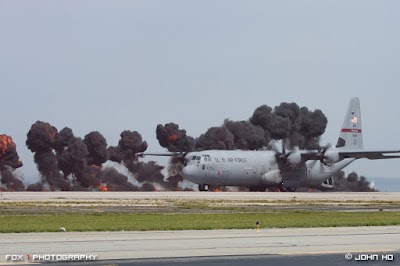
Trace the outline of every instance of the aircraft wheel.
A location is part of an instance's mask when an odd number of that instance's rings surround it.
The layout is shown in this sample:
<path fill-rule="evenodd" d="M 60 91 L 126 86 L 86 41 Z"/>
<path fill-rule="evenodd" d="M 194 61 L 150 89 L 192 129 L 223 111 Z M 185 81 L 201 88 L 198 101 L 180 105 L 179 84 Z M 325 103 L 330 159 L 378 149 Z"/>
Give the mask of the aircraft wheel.
<path fill-rule="evenodd" d="M 296 188 L 288 188 L 287 187 L 286 192 L 295 192 Z"/>
<path fill-rule="evenodd" d="M 287 188 L 286 188 L 281 185 L 281 186 L 278 187 L 279 192 L 287 192 Z"/>
<path fill-rule="evenodd" d="M 251 192 L 255 192 L 259 190 L 255 187 L 249 187 L 249 191 Z"/>
<path fill-rule="evenodd" d="M 206 184 L 199 184 L 199 191 L 208 191 L 209 190 L 209 186 Z"/>
<path fill-rule="evenodd" d="M 259 186 L 258 191 L 263 192 L 265 192 L 267 188 L 268 187 L 260 187 Z"/>

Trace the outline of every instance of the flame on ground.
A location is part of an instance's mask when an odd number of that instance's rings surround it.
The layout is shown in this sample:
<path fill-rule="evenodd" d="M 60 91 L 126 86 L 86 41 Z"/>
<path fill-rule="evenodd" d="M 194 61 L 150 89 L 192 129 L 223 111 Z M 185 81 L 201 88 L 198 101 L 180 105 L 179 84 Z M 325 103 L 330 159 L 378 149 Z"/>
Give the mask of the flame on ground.
<path fill-rule="evenodd" d="M 98 190 L 104 192 L 108 191 L 108 189 L 106 185 L 104 184 L 103 183 L 101 179 L 100 182 L 100 186 L 99 184 Z"/>

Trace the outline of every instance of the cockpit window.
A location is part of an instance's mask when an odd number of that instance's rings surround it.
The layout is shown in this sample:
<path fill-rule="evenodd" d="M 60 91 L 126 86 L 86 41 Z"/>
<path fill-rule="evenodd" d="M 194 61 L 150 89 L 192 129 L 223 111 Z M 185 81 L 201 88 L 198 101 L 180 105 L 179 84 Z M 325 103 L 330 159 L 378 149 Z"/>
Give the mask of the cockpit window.
<path fill-rule="evenodd" d="M 200 156 L 193 156 L 192 155 L 191 160 L 201 160 L 203 157 L 203 161 L 210 161 L 211 163 L 211 157 L 208 155 L 202 155 Z"/>
<path fill-rule="evenodd" d="M 204 161 L 208 162 L 207 161 L 211 162 L 211 158 L 210 155 L 206 154 L 202 154 L 203 159 L 204 157 Z"/>

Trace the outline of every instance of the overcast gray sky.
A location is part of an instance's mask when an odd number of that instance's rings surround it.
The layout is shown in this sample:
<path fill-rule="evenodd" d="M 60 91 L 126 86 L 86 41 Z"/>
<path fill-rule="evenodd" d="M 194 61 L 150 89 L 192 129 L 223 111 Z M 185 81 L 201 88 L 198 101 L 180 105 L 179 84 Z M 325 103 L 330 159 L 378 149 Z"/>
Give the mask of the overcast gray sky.
<path fill-rule="evenodd" d="M 400 149 L 400 129 L 398 111 L 400 76 L 400 1 L 231 1 L 14 1 L 0 1 L 0 133 L 12 136 L 17 145 L 17 150 L 25 166 L 17 171 L 27 179 L 38 178 L 39 174 L 33 161 L 33 154 L 25 147 L 26 135 L 33 123 L 38 120 L 48 122 L 60 130 L 66 126 L 72 128 L 75 134 L 82 137 L 91 131 L 98 130 L 106 137 L 109 145 L 117 145 L 122 130 L 137 130 L 149 144 L 148 151 L 162 151 L 154 132 L 158 123 L 176 122 L 195 138 L 210 127 L 221 125 L 224 119 L 241 120 L 248 119 L 256 108 L 263 104 L 274 106 L 284 102 L 293 102 L 311 109 L 321 109 L 328 117 L 328 126 L 321 143 L 336 143 L 350 97 L 357 96 L 361 99 L 365 148 Z M 398 177 L 400 160 L 373 161 L 359 160 L 346 168 L 346 173 L 353 170 L 368 177 Z"/>

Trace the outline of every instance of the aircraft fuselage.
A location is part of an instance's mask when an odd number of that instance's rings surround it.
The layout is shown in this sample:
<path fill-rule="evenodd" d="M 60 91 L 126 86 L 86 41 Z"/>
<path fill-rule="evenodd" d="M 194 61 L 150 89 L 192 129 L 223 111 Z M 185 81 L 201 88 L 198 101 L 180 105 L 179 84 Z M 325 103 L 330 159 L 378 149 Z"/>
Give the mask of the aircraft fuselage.
<path fill-rule="evenodd" d="M 325 181 L 334 174 L 342 169 L 355 159 L 345 159 L 329 166 L 324 164 L 319 161 L 308 161 L 292 166 L 282 165 L 276 159 L 276 153 L 273 151 L 253 151 L 231 150 L 207 150 L 199 152 L 190 152 L 186 156 L 187 163 L 182 172 L 183 176 L 194 183 L 201 184 L 206 184 L 212 186 L 236 186 L 259 187 L 272 187 L 281 185 L 285 188 L 296 188 L 302 186 L 306 187 L 319 185 Z"/>

